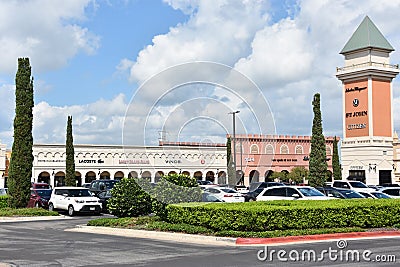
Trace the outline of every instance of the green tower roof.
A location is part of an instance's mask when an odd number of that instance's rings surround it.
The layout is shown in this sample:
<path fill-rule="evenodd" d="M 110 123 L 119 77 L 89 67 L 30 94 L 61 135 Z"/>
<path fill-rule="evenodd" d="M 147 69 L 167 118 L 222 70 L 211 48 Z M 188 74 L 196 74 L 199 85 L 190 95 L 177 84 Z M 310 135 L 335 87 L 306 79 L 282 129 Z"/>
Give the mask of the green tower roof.
<path fill-rule="evenodd" d="M 394 49 L 379 30 L 371 20 L 368 16 L 366 16 L 353 34 L 340 53 L 340 54 L 344 54 L 353 51 L 365 48 L 378 48 L 391 51 L 394 51 Z"/>

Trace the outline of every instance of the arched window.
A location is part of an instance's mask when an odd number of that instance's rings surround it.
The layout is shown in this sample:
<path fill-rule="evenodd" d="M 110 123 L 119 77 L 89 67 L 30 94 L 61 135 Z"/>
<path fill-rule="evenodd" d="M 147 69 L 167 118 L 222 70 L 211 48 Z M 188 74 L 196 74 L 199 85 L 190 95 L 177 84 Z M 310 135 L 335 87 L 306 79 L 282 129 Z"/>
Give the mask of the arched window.
<path fill-rule="evenodd" d="M 265 151 L 266 149 L 265 153 L 268 154 L 274 154 L 274 149 L 272 145 L 270 144 L 267 145 Z"/>
<path fill-rule="evenodd" d="M 251 145 L 250 149 L 250 153 L 253 154 L 258 154 L 259 153 L 259 149 L 258 145 L 254 144 L 252 145 Z"/>
<path fill-rule="evenodd" d="M 328 146 L 326 146 L 326 155 L 329 156 L 327 155 L 332 155 L 332 152 L 330 147 Z"/>
<path fill-rule="evenodd" d="M 297 145 L 299 146 L 296 146 L 295 150 L 295 154 L 303 154 L 303 147 L 301 145 Z"/>
<path fill-rule="evenodd" d="M 282 145 L 280 148 L 280 153 L 283 154 L 289 154 L 289 150 L 287 145 Z"/>

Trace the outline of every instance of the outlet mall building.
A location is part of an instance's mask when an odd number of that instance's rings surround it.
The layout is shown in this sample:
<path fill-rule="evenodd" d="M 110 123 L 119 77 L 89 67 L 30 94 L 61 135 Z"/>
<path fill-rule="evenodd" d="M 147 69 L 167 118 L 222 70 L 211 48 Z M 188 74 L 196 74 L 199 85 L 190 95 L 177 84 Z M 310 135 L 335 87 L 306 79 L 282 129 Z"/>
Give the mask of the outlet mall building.
<path fill-rule="evenodd" d="M 400 182 L 400 142 L 393 126 L 393 95 L 392 80 L 399 74 L 399 66 L 390 64 L 390 54 L 394 49 L 370 19 L 366 16 L 339 54 L 344 55 L 344 67 L 337 68 L 336 76 L 342 83 L 342 96 L 343 137 L 341 145 L 342 178 L 362 181 L 368 184 L 378 184 Z M 160 142 L 159 146 L 139 147 L 124 147 L 116 145 L 75 145 L 75 158 L 77 185 L 87 183 L 95 179 L 118 179 L 124 177 L 145 177 L 156 183 L 163 174 L 181 173 L 204 180 L 211 180 L 217 183 L 228 183 L 233 184 L 237 181 L 227 181 L 227 157 L 225 144 L 176 143 L 168 142 Z M 272 172 L 289 172 L 293 167 L 302 166 L 308 168 L 311 136 L 294 136 L 282 135 L 276 136 L 254 135 L 237 135 L 235 139 L 235 163 L 240 181 L 247 185 L 251 182 L 266 180 Z M 54 186 L 64 183 L 65 171 L 65 145 L 35 144 L 33 148 L 34 159 L 32 182 L 47 182 Z M 5 145 L 0 145 L 0 186 L 6 186 L 7 170 Z M 328 169 L 332 172 L 333 137 L 326 137 L 326 146 Z"/>

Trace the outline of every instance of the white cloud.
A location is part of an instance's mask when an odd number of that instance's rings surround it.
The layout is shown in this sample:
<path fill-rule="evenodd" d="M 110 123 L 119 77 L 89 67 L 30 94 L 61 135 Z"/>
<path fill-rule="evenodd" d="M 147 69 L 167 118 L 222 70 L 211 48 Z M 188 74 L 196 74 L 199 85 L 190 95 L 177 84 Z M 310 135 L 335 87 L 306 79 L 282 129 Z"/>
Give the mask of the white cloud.
<path fill-rule="evenodd" d="M 83 28 L 72 21 L 85 20 L 85 10 L 92 1 L 88 0 L 63 1 L 43 0 L 33 0 L 29 1 L 19 0 L 14 1 L 0 1 L 0 54 L 1 58 L 0 65 L 0 73 L 11 73 L 15 72 L 17 64 L 17 58 L 22 57 L 29 57 L 35 64 L 35 70 L 39 72 L 58 68 L 66 64 L 68 60 L 75 56 L 79 51 L 83 51 L 89 54 L 93 54 L 99 46 L 99 37 L 92 33 L 87 28 Z"/>
<path fill-rule="evenodd" d="M 190 15 L 190 19 L 185 23 L 172 28 L 167 34 L 155 36 L 152 44 L 143 49 L 138 55 L 131 68 L 131 80 L 142 82 L 160 71 L 177 64 L 193 61 L 213 61 L 233 66 L 253 80 L 261 87 L 273 111 L 278 132 L 284 134 L 295 134 L 306 135 L 310 134 L 313 115 L 311 101 L 315 93 L 320 92 L 324 132 L 328 135 L 340 135 L 342 131 L 341 98 L 341 83 L 335 77 L 336 67 L 344 65 L 344 57 L 338 54 L 366 14 L 368 14 L 382 32 L 395 47 L 400 40 L 399 28 L 400 21 L 394 19 L 400 10 L 400 1 L 383 0 L 377 6 L 374 0 L 363 1 L 362 5 L 358 1 L 336 0 L 307 0 L 297 1 L 290 9 L 290 14 L 274 22 L 270 21 L 274 9 L 269 9 L 268 1 L 214 1 L 164 0 L 172 7 Z M 197 116 L 193 107 L 177 114 L 178 119 L 170 121 L 178 128 L 191 116 Z M 175 96 L 174 100 L 178 103 L 184 99 L 201 97 L 201 92 L 193 90 L 193 93 L 182 98 Z M 146 92 L 150 100 L 161 92 L 156 85 L 153 90 Z M 400 62 L 399 52 L 392 54 L 392 62 Z M 159 87 L 168 86 L 168 81 L 159 81 Z M 209 96 L 216 92 L 212 90 L 202 92 Z M 228 97 L 226 101 L 233 107 L 233 99 Z M 219 113 L 220 109 L 213 107 L 210 112 Z M 250 103 L 255 100 L 249 95 L 245 95 L 244 99 L 251 99 Z M 395 118 L 395 126 L 400 127 L 399 120 Z M 239 117 L 245 118 L 243 112 Z M 393 82 L 396 87 L 397 79 Z M 400 94 L 395 92 L 396 97 Z"/>
<path fill-rule="evenodd" d="M 64 143 L 66 134 L 67 116 L 70 115 L 73 117 L 73 127 L 74 143 L 81 144 L 117 144 L 122 142 L 121 136 L 122 134 L 122 126 L 127 106 L 124 95 L 120 94 L 110 100 L 101 99 L 97 102 L 81 106 L 71 106 L 59 107 L 51 106 L 45 102 L 41 102 L 35 105 L 34 110 L 33 131 L 34 143 Z"/>
<path fill-rule="evenodd" d="M 230 65 L 232 66 L 238 58 L 245 56 L 250 50 L 250 43 L 254 36 L 255 32 L 262 28 L 268 20 L 268 16 L 265 12 L 264 7 L 266 1 L 228 0 L 206 0 L 204 1 L 168 1 L 173 7 L 188 12 L 187 6 L 190 6 L 189 10 L 192 10 L 192 15 L 188 22 L 176 26 L 170 29 L 169 33 L 162 35 L 155 36 L 153 39 L 153 44 L 148 46 L 140 52 L 134 64 L 131 69 L 131 80 L 142 82 L 162 70 L 173 65 L 199 60 L 204 61 L 214 61 Z"/>

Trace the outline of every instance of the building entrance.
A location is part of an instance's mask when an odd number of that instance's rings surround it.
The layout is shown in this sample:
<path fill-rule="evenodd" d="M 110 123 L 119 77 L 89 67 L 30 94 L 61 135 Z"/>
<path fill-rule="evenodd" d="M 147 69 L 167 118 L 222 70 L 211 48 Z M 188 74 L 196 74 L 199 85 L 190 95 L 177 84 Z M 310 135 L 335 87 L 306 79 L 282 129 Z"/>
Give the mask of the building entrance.
<path fill-rule="evenodd" d="M 348 176 L 347 180 L 360 181 L 364 183 L 366 183 L 365 170 L 350 170 L 349 173 L 349 178 Z"/>
<path fill-rule="evenodd" d="M 391 170 L 379 170 L 379 185 L 386 184 L 390 184 L 392 183 L 391 176 Z"/>

